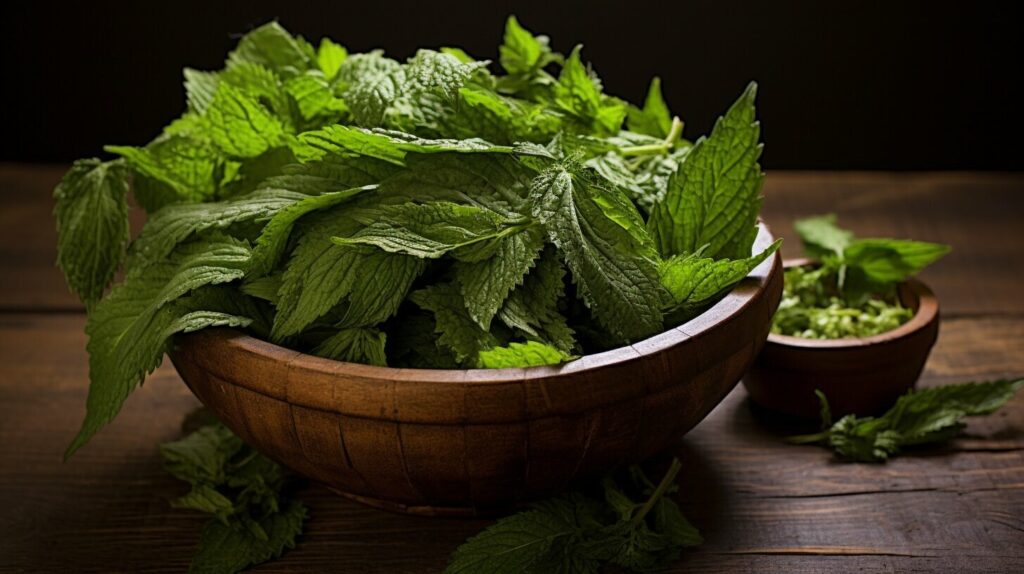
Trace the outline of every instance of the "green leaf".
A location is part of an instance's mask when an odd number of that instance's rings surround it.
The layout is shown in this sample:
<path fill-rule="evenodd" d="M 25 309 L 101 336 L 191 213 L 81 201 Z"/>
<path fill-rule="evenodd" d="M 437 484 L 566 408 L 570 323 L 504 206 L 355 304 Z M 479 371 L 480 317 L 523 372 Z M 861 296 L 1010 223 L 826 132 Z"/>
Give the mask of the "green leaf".
<path fill-rule="evenodd" d="M 343 96 L 350 109 L 357 124 L 364 127 L 381 127 L 385 112 L 399 95 L 404 81 L 404 71 L 402 65 L 396 61 L 383 56 L 382 51 L 374 51 L 366 54 L 356 54 L 346 59 L 339 68 L 338 77 L 346 86 Z"/>
<path fill-rule="evenodd" d="M 593 503 L 578 495 L 568 495 L 542 502 L 536 509 L 518 513 L 500 520 L 464 543 L 455 551 L 444 574 L 518 574 L 526 572 L 597 572 L 597 564 L 591 561 L 578 559 L 572 562 L 578 568 L 558 568 L 563 564 L 571 560 L 571 549 L 583 533 L 584 525 L 580 523 L 594 513 Z"/>
<path fill-rule="evenodd" d="M 523 343 L 512 342 L 508 346 L 491 348 L 480 352 L 478 359 L 478 363 L 481 368 L 511 368 L 558 364 L 572 359 L 573 357 L 550 345 L 534 341 Z"/>
<path fill-rule="evenodd" d="M 178 201 L 196 202 L 215 196 L 219 188 L 224 171 L 224 160 L 213 146 L 187 135 L 166 135 L 158 138 L 144 148 L 121 146 L 105 146 L 105 151 L 122 156 L 128 165 L 139 174 L 152 180 L 154 185 L 162 185 L 167 189 L 140 190 L 136 178 L 135 194 L 147 211 L 153 212 L 167 204 Z"/>
<path fill-rule="evenodd" d="M 96 159 L 77 161 L 54 190 L 55 207 L 54 214 L 57 223 L 58 241 L 57 263 L 64 274 L 69 286 L 89 308 L 94 305 L 100 298 L 124 258 L 125 249 L 129 239 L 128 207 L 126 197 L 128 190 L 128 172 L 120 162 L 103 163 Z"/>
<path fill-rule="evenodd" d="M 469 315 L 484 329 L 489 331 L 491 321 L 501 308 L 512 289 L 522 284 L 524 278 L 533 266 L 544 245 L 543 236 L 538 227 L 527 227 L 499 239 L 495 252 L 489 257 L 476 261 L 461 260 L 455 264 L 455 276 L 461 290 Z"/>
<path fill-rule="evenodd" d="M 948 385 L 910 392 L 900 398 L 892 408 L 880 417 L 859 417 L 849 414 L 833 424 L 829 429 L 817 434 L 791 437 L 787 440 L 794 443 L 822 442 L 829 445 L 844 459 L 862 462 L 883 462 L 908 446 L 942 442 L 954 438 L 963 428 L 962 418 L 991 414 L 1012 398 L 1017 391 L 1024 387 L 1024 379 Z M 827 412 L 827 402 L 822 394 L 818 395 L 823 404 L 822 413 Z"/>
<path fill-rule="evenodd" d="M 90 387 L 87 402 L 87 413 L 80 430 L 67 450 L 65 457 L 70 456 L 116 416 L 125 400 L 160 363 L 169 339 L 174 333 L 215 325 L 239 326 L 247 323 L 248 319 L 229 316 L 213 317 L 208 321 L 190 322 L 188 313 L 197 310 L 169 304 L 201 286 L 233 281 L 242 278 L 249 256 L 249 246 L 226 238 L 217 238 L 183 244 L 165 260 L 130 270 L 123 284 L 116 287 L 98 304 L 90 315 L 86 328 L 90 361 Z"/>
<path fill-rule="evenodd" d="M 234 51 L 229 54 L 228 61 L 229 68 L 244 63 L 258 64 L 286 75 L 296 75 L 312 66 L 313 53 L 275 21 L 263 25 L 249 32 L 242 38 Z"/>
<path fill-rule="evenodd" d="M 497 339 L 490 333 L 482 329 L 468 313 L 457 285 L 450 283 L 443 283 L 424 288 L 411 293 L 410 300 L 424 310 L 431 311 L 434 315 L 438 335 L 437 344 L 452 350 L 458 362 L 470 366 L 475 366 L 475 362 L 481 351 L 493 347 L 497 344 Z"/>
<path fill-rule="evenodd" d="M 450 253 L 457 258 L 470 261 L 477 261 L 492 255 L 503 239 L 519 232 L 530 223 L 524 219 L 510 220 L 490 210 L 448 202 L 439 201 L 424 204 L 412 203 L 385 206 L 356 218 L 366 226 L 357 233 L 349 237 L 335 237 L 331 239 L 337 245 L 368 245 L 392 253 L 399 253 L 432 259 Z"/>
<path fill-rule="evenodd" d="M 218 484 L 226 482 L 226 468 L 229 461 L 243 448 L 244 443 L 222 424 L 203 426 L 181 440 L 160 444 L 160 453 L 164 461 L 164 468 L 175 477 L 194 485 L 207 483 Z"/>
<path fill-rule="evenodd" d="M 390 253 L 366 247 L 342 246 L 331 243 L 332 236 L 348 236 L 359 230 L 360 224 L 341 213 L 325 212 L 325 217 L 314 223 L 300 239 L 284 273 L 273 331 L 274 339 L 279 340 L 298 333 L 314 321 L 347 299 L 348 304 L 340 327 L 355 327 L 373 325 L 385 320 L 396 312 L 412 283 L 424 268 L 423 262 L 414 257 Z"/>
<path fill-rule="evenodd" d="M 374 328 L 356 327 L 342 329 L 318 345 L 313 351 L 315 355 L 336 360 L 382 366 L 388 366 L 385 354 L 386 334 Z"/>
<path fill-rule="evenodd" d="M 231 500 L 209 485 L 203 484 L 194 487 L 188 494 L 171 501 L 172 508 L 181 508 L 194 510 L 219 516 L 225 516 L 233 511 L 234 507 Z"/>
<path fill-rule="evenodd" d="M 631 131 L 652 136 L 658 138 L 664 138 L 668 136 L 671 129 L 672 119 L 670 113 L 662 95 L 660 78 L 656 77 L 652 79 L 642 110 L 634 106 L 629 106 L 628 113 L 628 126 Z"/>
<path fill-rule="evenodd" d="M 403 166 L 407 152 L 422 154 L 448 152 L 471 153 L 527 153 L 528 149 L 495 145 L 477 138 L 461 140 L 443 139 L 425 139 L 401 132 L 382 130 L 371 130 L 335 125 L 317 131 L 304 133 L 300 138 L 304 146 L 297 155 L 304 161 L 319 159 L 326 153 L 352 153 L 375 158 Z"/>
<path fill-rule="evenodd" d="M 654 254 L 638 213 L 629 201 L 613 190 L 599 188 L 583 174 L 572 174 L 564 166 L 555 166 L 534 179 L 532 191 L 535 218 L 544 224 L 552 241 L 559 247 L 576 283 L 579 295 L 591 309 L 603 327 L 624 341 L 635 341 L 659 332 L 662 327 L 662 306 L 666 294 L 659 283 Z"/>
<path fill-rule="evenodd" d="M 338 73 L 342 65 L 348 56 L 347 50 L 342 46 L 325 37 L 321 39 L 317 55 L 317 63 L 319 68 L 328 80 L 332 80 Z"/>
<path fill-rule="evenodd" d="M 201 71 L 189 68 L 185 68 L 183 72 L 185 80 L 184 84 L 186 91 L 189 109 L 194 112 L 204 113 L 213 100 L 219 84 L 219 78 L 217 72 L 211 72 Z"/>
<path fill-rule="evenodd" d="M 848 266 L 860 269 L 872 280 L 885 283 L 898 283 L 919 272 L 936 260 L 948 253 L 952 249 L 946 245 L 918 241 L 887 239 L 857 239 L 848 245 L 843 254 L 843 260 Z"/>
<path fill-rule="evenodd" d="M 756 220 L 760 207 L 760 193 L 763 177 L 758 161 L 762 146 L 758 143 L 760 131 L 759 124 L 755 119 L 756 84 L 751 83 L 743 94 L 724 116 L 717 121 L 710 137 L 698 140 L 676 173 L 669 180 L 668 189 L 663 201 L 654 207 L 648 222 L 648 228 L 663 257 L 692 253 L 705 246 L 704 255 L 708 257 L 737 259 L 747 257 L 756 234 Z"/>
<path fill-rule="evenodd" d="M 205 114 L 207 130 L 215 144 L 229 156 L 240 158 L 256 157 L 270 149 L 287 144 L 286 130 L 280 121 L 261 104 L 241 90 L 222 82 Z"/>
<path fill-rule="evenodd" d="M 234 225 L 246 222 L 264 222 L 282 210 L 308 198 L 303 194 L 281 189 L 263 189 L 227 201 L 207 203 L 170 205 L 153 215 L 131 247 L 131 266 L 164 260 L 177 245 L 193 236 L 212 230 L 224 230 Z"/>
<path fill-rule="evenodd" d="M 333 89 L 328 82 L 323 73 L 317 70 L 290 79 L 284 84 L 284 88 L 296 103 L 303 118 L 309 120 L 321 115 L 334 118 L 347 111 L 347 106 L 343 100 L 334 96 Z"/>
<path fill-rule="evenodd" d="M 601 92 L 600 83 L 592 73 L 582 62 L 580 58 L 581 46 L 577 46 L 566 61 L 554 90 L 554 102 L 561 109 L 575 117 L 585 128 L 606 135 L 618 133 L 628 109 L 621 100 L 604 96 Z"/>
<path fill-rule="evenodd" d="M 275 212 L 258 237 L 253 250 L 248 277 L 259 277 L 267 274 L 277 266 L 286 248 L 294 226 L 303 217 L 313 212 L 334 207 L 346 202 L 359 195 L 374 190 L 377 186 L 370 185 L 334 192 L 326 192 L 321 195 L 306 197 Z"/>
<path fill-rule="evenodd" d="M 802 240 L 805 251 L 813 257 L 821 258 L 827 256 L 842 256 L 845 250 L 851 243 L 854 237 L 852 232 L 839 228 L 836 224 L 837 219 L 834 213 L 797 220 L 794 224 L 794 228 Z"/>
<path fill-rule="evenodd" d="M 509 16 L 506 22 L 503 44 L 499 48 L 499 62 L 508 74 L 527 74 L 532 73 L 547 63 L 545 55 L 551 53 L 545 37 L 536 37 L 521 26 L 515 16 Z"/>
<path fill-rule="evenodd" d="M 567 325 L 565 317 L 559 312 L 559 303 L 565 292 L 564 276 L 565 272 L 554 250 L 548 248 L 532 271 L 527 274 L 522 285 L 514 289 L 505 301 L 498 315 L 507 326 L 522 331 L 527 337 L 552 345 L 566 354 L 571 354 L 576 346 L 573 332 Z"/>
<path fill-rule="evenodd" d="M 659 271 L 662 284 L 672 296 L 674 303 L 677 307 L 695 307 L 710 301 L 739 282 L 764 260 L 775 253 L 782 242 L 781 238 L 757 255 L 737 260 L 721 259 L 717 260 L 703 257 L 698 254 L 676 256 L 661 263 Z"/>
<path fill-rule="evenodd" d="M 412 95 L 417 95 L 425 92 L 439 95 L 449 102 L 454 102 L 460 90 L 477 70 L 486 67 L 488 62 L 475 62 L 465 63 L 451 55 L 431 50 L 420 49 L 408 63 L 405 69 L 403 91 Z"/>
<path fill-rule="evenodd" d="M 293 500 L 282 512 L 271 514 L 256 523 L 265 534 L 266 540 L 237 523 L 225 524 L 215 520 L 208 522 L 201 534 L 199 546 L 188 571 L 193 574 L 221 574 L 238 572 L 252 566 L 280 556 L 288 549 L 294 548 L 297 537 L 301 534 L 303 523 L 308 515 L 304 504 Z"/>

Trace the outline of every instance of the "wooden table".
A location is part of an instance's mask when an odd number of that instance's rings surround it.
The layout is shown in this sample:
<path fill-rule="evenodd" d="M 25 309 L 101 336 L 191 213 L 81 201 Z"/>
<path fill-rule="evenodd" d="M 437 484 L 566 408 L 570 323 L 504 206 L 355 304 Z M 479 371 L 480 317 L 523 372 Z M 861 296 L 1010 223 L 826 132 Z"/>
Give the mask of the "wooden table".
<path fill-rule="evenodd" d="M 198 404 L 169 365 L 162 366 L 128 402 L 119 418 L 66 464 L 60 456 L 83 417 L 87 378 L 83 312 L 53 267 L 55 236 L 50 217 L 50 193 L 63 168 L 0 165 L 0 548 L 0 571 L 184 572 L 204 518 L 168 507 L 167 500 L 182 493 L 182 486 L 163 472 L 155 445 L 177 437 L 183 416 Z M 970 422 L 966 436 L 947 447 L 902 456 L 885 465 L 839 464 L 824 448 L 785 445 L 780 439 L 788 431 L 752 410 L 740 386 L 706 420 L 680 441 L 677 451 L 684 462 L 679 501 L 707 539 L 667 572 L 818 571 L 896 572 L 937 571 L 1024 572 L 1024 392 L 997 414 Z M 1024 374 L 1024 175 L 960 173 L 775 173 L 766 180 L 765 217 L 787 239 L 787 254 L 799 252 L 790 225 L 792 218 L 833 210 L 858 233 L 949 242 L 955 252 L 922 276 L 941 297 L 943 317 L 941 334 L 921 382 L 922 386 Z M 440 572 L 453 549 L 488 521 L 407 517 L 366 508 L 313 485 L 301 494 L 313 512 L 300 547 L 258 570 L 270 572 Z"/>

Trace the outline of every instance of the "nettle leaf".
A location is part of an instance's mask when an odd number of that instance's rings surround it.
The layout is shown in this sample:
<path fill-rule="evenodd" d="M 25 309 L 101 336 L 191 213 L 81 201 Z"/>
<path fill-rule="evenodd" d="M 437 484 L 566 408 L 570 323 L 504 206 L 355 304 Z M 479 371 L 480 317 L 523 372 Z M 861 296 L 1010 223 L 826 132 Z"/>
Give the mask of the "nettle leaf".
<path fill-rule="evenodd" d="M 251 100 L 261 105 L 275 117 L 287 131 L 294 129 L 293 108 L 288 92 L 277 73 L 265 66 L 255 63 L 242 63 L 221 71 L 218 75 L 219 82 L 230 86 L 243 93 Z"/>
<path fill-rule="evenodd" d="M 495 145 L 478 138 L 460 140 L 444 139 L 426 139 L 402 132 L 383 130 L 371 130 L 335 125 L 317 131 L 304 133 L 300 138 L 304 146 L 297 155 L 304 161 L 316 160 L 328 153 L 349 153 L 372 157 L 402 166 L 407 153 L 411 152 L 420 154 L 449 152 L 470 153 L 525 153 L 540 154 L 529 149 Z"/>
<path fill-rule="evenodd" d="M 55 206 L 54 215 L 57 223 L 58 241 L 57 265 L 61 268 L 70 287 L 88 307 L 94 305 L 100 298 L 123 260 L 129 237 L 128 204 L 127 199 L 129 171 L 119 162 L 101 162 L 97 159 L 77 160 L 54 191 Z"/>
<path fill-rule="evenodd" d="M 207 132 L 219 148 L 232 157 L 249 158 L 258 156 L 270 149 L 287 143 L 286 131 L 282 123 L 261 104 L 241 90 L 226 83 L 221 83 L 213 100 L 205 113 Z"/>
<path fill-rule="evenodd" d="M 443 283 L 417 290 L 410 294 L 410 300 L 421 308 L 434 314 L 436 326 L 437 344 L 453 351 L 458 362 L 470 366 L 474 366 L 479 353 L 498 344 L 496 337 L 483 329 L 473 319 L 466 308 L 458 286 L 453 283 Z"/>
<path fill-rule="evenodd" d="M 191 574 L 219 574 L 227 572 L 239 572 L 249 567 L 281 556 L 286 549 L 294 548 L 297 537 L 301 534 L 303 524 L 307 516 L 306 506 L 297 501 L 291 501 L 281 512 L 271 514 L 255 522 L 259 530 L 237 523 L 225 524 L 214 519 L 207 523 L 200 535 L 200 543 L 189 569 Z M 264 536 L 259 536 L 253 532 L 262 532 Z"/>
<path fill-rule="evenodd" d="M 486 67 L 488 61 L 465 63 L 451 55 L 431 50 L 420 49 L 414 57 L 410 59 L 405 68 L 403 91 L 412 94 L 417 94 L 425 92 L 438 94 L 449 102 L 454 102 L 460 90 L 476 71 Z"/>
<path fill-rule="evenodd" d="M 254 247 L 248 277 L 259 277 L 271 272 L 278 264 L 285 251 L 293 229 L 298 220 L 311 213 L 336 206 L 346 202 L 361 194 L 375 190 L 377 186 L 369 185 L 340 191 L 328 192 L 310 197 L 306 196 L 275 211 L 257 239 Z"/>
<path fill-rule="evenodd" d="M 275 21 L 261 26 L 247 33 L 240 41 L 236 49 L 229 54 L 228 61 L 229 68 L 240 64 L 249 63 L 261 65 L 285 75 L 297 75 L 312 66 L 313 55 L 308 46 L 294 37 Z"/>
<path fill-rule="evenodd" d="M 121 146 L 105 146 L 104 151 L 122 156 L 127 164 L 138 174 L 151 180 L 153 185 L 162 188 L 145 190 L 139 188 L 137 178 L 134 191 L 136 197 L 147 211 L 153 212 L 167 204 L 175 202 L 198 202 L 216 195 L 224 175 L 224 159 L 213 145 L 187 135 L 163 135 L 144 148 Z"/>
<path fill-rule="evenodd" d="M 582 574 L 598 572 L 598 561 L 576 555 L 573 551 L 600 510 L 593 502 L 577 494 L 569 494 L 542 502 L 534 509 L 503 518 L 464 543 L 453 554 L 444 574 L 519 574 L 525 572 L 570 572 Z"/>
<path fill-rule="evenodd" d="M 496 248 L 489 257 L 476 261 L 459 260 L 455 265 L 455 276 L 465 300 L 465 304 L 470 315 L 483 329 L 489 330 L 491 321 L 501 308 L 512 289 L 521 284 L 533 266 L 544 245 L 544 235 L 537 226 L 519 227 L 515 232 L 504 236 L 498 240 Z"/>
<path fill-rule="evenodd" d="M 863 462 L 884 462 L 906 447 L 947 441 L 958 435 L 965 425 L 960 421 L 966 417 L 987 415 L 996 411 L 1012 398 L 1024 385 L 1024 379 L 948 385 L 909 392 L 900 398 L 892 408 L 880 417 L 862 417 L 847 415 L 820 433 L 788 438 L 793 443 L 821 443 L 830 446 L 842 459 Z M 823 414 L 830 412 L 825 394 L 818 392 Z"/>
<path fill-rule="evenodd" d="M 332 88 L 323 72 L 316 70 L 289 79 L 283 87 L 296 103 L 303 118 L 309 120 L 321 115 L 336 116 L 347 111 L 348 107 L 343 100 L 335 96 Z"/>
<path fill-rule="evenodd" d="M 618 132 L 625 118 L 627 111 L 625 103 L 618 99 L 605 96 L 601 93 L 600 82 L 582 62 L 580 56 L 582 46 L 577 46 L 565 62 L 557 83 L 554 87 L 554 102 L 561 109 L 577 118 L 585 127 L 601 134 L 610 135 Z"/>
<path fill-rule="evenodd" d="M 385 353 L 386 334 L 375 328 L 355 327 L 342 329 L 318 345 L 313 351 L 315 355 L 336 360 L 382 366 L 388 366 Z"/>
<path fill-rule="evenodd" d="M 499 62 L 508 74 L 530 74 L 541 68 L 552 60 L 547 38 L 542 36 L 537 37 L 521 26 L 515 16 L 509 16 L 506 22 L 503 44 L 499 48 Z"/>
<path fill-rule="evenodd" d="M 643 109 L 630 105 L 628 109 L 628 126 L 631 131 L 659 138 L 666 138 L 671 130 L 672 117 L 662 95 L 660 78 L 654 77 L 651 82 Z"/>
<path fill-rule="evenodd" d="M 700 253 L 676 256 L 662 262 L 659 268 L 661 283 L 671 295 L 676 308 L 697 308 L 709 302 L 742 280 L 758 265 L 776 252 L 782 241 L 778 240 L 759 254 L 741 260 L 715 259 L 702 257 Z"/>
<path fill-rule="evenodd" d="M 337 76 L 342 65 L 348 56 L 347 50 L 342 46 L 325 37 L 326 38 L 322 38 L 317 53 L 317 63 L 320 70 L 328 80 L 332 80 Z"/>
<path fill-rule="evenodd" d="M 898 283 L 919 272 L 936 260 L 948 253 L 952 249 L 946 245 L 908 240 L 882 239 L 859 239 L 851 242 L 843 251 L 843 260 L 847 265 L 861 270 L 872 280 L 885 283 Z"/>
<path fill-rule="evenodd" d="M 532 189 L 534 217 L 544 224 L 552 241 L 560 248 L 577 284 L 578 292 L 603 327 L 623 340 L 637 340 L 660 331 L 662 327 L 662 307 L 666 295 L 658 280 L 656 259 L 638 213 L 629 201 L 613 190 L 600 188 L 583 173 L 572 173 L 563 166 L 557 165 L 535 178 Z"/>
<path fill-rule="evenodd" d="M 343 96 L 357 124 L 364 127 L 380 127 L 386 111 L 400 94 L 404 80 L 404 69 L 400 63 L 384 56 L 382 51 L 377 50 L 366 54 L 357 54 L 347 58 L 340 66 L 337 77 L 346 87 Z"/>
<path fill-rule="evenodd" d="M 530 341 L 525 343 L 519 343 L 513 342 L 504 347 L 496 347 L 479 352 L 478 363 L 482 368 L 511 368 L 559 364 L 573 358 L 559 349 L 544 343 Z"/>
<path fill-rule="evenodd" d="M 563 127 L 563 120 L 560 115 L 551 111 L 547 106 L 504 96 L 489 90 L 471 87 L 460 89 L 460 99 L 458 108 L 446 120 L 445 135 L 467 138 L 472 137 L 481 137 L 488 141 L 506 145 L 518 142 L 549 142 Z"/>
<path fill-rule="evenodd" d="M 177 332 L 188 331 L 217 324 L 237 326 L 248 323 L 249 318 L 211 317 L 209 322 L 194 322 L 184 319 L 192 311 L 210 309 L 191 309 L 186 304 L 176 305 L 171 303 L 201 286 L 234 281 L 242 277 L 249 258 L 249 249 L 246 244 L 224 237 L 196 241 L 181 245 L 166 259 L 130 270 L 124 282 L 116 287 L 92 310 L 86 328 L 90 361 L 90 386 L 85 419 L 79 432 L 67 450 L 65 458 L 71 455 L 116 416 L 127 397 L 161 362 L 169 337 Z"/>
<path fill-rule="evenodd" d="M 308 198 L 304 194 L 278 189 L 263 189 L 227 201 L 207 203 L 170 205 L 154 214 L 132 245 L 130 252 L 132 265 L 158 261 L 167 257 L 177 245 L 193 235 L 217 229 L 223 230 L 238 223 L 266 221 L 283 209 Z"/>
<path fill-rule="evenodd" d="M 521 286 L 516 287 L 504 302 L 499 314 L 502 321 L 509 327 L 523 332 L 528 338 L 549 344 L 570 355 L 576 346 L 573 330 L 568 327 L 565 317 L 559 312 L 559 303 L 565 292 L 564 276 L 565 272 L 554 249 L 548 248 L 540 259 L 535 268 L 527 274 Z"/>
<path fill-rule="evenodd" d="M 284 271 L 273 331 L 274 340 L 279 340 L 298 333 L 346 299 L 349 303 L 342 327 L 368 326 L 384 321 L 396 312 L 412 283 L 424 267 L 423 262 L 415 257 L 391 253 L 363 246 L 342 246 L 333 244 L 330 239 L 335 236 L 346 237 L 356 233 L 362 225 L 340 211 L 327 212 L 302 235 Z"/>
<path fill-rule="evenodd" d="M 219 84 L 219 75 L 215 72 L 211 72 L 201 71 L 189 68 L 185 68 L 183 72 L 185 80 L 184 84 L 186 91 L 188 105 L 190 110 L 202 114 L 207 109 L 212 102 Z"/>
<path fill-rule="evenodd" d="M 335 237 L 331 240 L 338 245 L 368 245 L 393 253 L 399 253 L 432 259 L 450 253 L 457 258 L 469 261 L 478 261 L 492 255 L 502 239 L 518 233 L 531 222 L 524 218 L 509 219 L 496 212 L 478 207 L 441 201 L 422 204 L 412 203 L 385 206 L 355 216 L 365 227 L 351 237 Z"/>
<path fill-rule="evenodd" d="M 756 84 L 751 83 L 741 97 L 715 125 L 710 137 L 698 140 L 676 173 L 670 179 L 665 197 L 651 212 L 648 228 L 663 257 L 692 253 L 704 247 L 704 256 L 714 258 L 747 258 L 756 233 L 756 220 L 760 207 L 760 193 L 763 177 L 758 160 L 761 152 L 759 123 L 755 119 Z"/>
<path fill-rule="evenodd" d="M 839 228 L 836 223 L 837 219 L 834 213 L 826 215 L 806 218 L 794 222 L 794 228 L 802 240 L 805 249 L 812 257 L 841 256 L 853 240 L 854 236 L 852 232 Z"/>

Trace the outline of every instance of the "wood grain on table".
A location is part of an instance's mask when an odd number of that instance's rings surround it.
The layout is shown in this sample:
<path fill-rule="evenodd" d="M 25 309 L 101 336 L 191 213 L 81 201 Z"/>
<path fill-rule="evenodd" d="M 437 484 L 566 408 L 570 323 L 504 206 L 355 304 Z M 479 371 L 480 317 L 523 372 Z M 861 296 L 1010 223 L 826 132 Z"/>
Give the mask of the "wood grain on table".
<path fill-rule="evenodd" d="M 199 404 L 167 363 L 128 401 L 118 419 L 66 464 L 60 458 L 84 414 L 87 378 L 83 311 L 56 271 L 50 194 L 64 167 L 0 165 L 0 572 L 185 572 L 204 517 L 188 511 L 171 509 L 166 501 L 183 493 L 182 485 L 162 471 L 156 444 L 179 437 L 181 419 Z M 674 449 L 684 463 L 678 499 L 686 515 L 701 529 L 707 543 L 686 553 L 668 572 L 819 571 L 894 572 L 945 571 L 1024 572 L 1024 393 L 994 415 L 971 420 L 966 435 L 948 446 L 906 454 L 884 465 L 843 464 L 819 447 L 786 445 L 779 440 L 792 430 L 750 406 L 740 386 Z M 951 243 L 955 251 L 921 276 L 940 296 L 943 318 L 940 336 L 920 384 L 925 386 L 1024 374 L 1024 297 L 1020 296 L 1024 267 L 1024 174 L 772 172 L 766 180 L 764 216 L 775 233 L 788 239 L 783 249 L 789 257 L 800 252 L 791 227 L 792 219 L 833 210 L 858 234 L 913 238 Z M 489 521 L 411 517 L 369 509 L 313 484 L 300 493 L 312 513 L 299 547 L 256 571 L 421 573 L 442 571 L 450 552 Z"/>

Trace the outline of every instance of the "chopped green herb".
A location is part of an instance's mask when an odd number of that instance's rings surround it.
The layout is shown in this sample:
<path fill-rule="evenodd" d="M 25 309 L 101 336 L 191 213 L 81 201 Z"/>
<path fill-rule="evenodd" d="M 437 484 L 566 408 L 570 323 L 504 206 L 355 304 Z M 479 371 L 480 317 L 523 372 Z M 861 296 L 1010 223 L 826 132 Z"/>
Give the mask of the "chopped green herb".
<path fill-rule="evenodd" d="M 835 216 L 830 214 L 797 221 L 794 226 L 803 240 L 805 252 L 821 261 L 818 266 L 795 267 L 786 270 L 783 296 L 773 321 L 772 332 L 811 339 L 830 339 L 870 337 L 899 327 L 913 317 L 913 310 L 903 306 L 897 296 L 897 285 L 948 252 L 949 246 L 915 241 L 882 239 L 856 239 L 852 233 L 837 226 Z"/>

